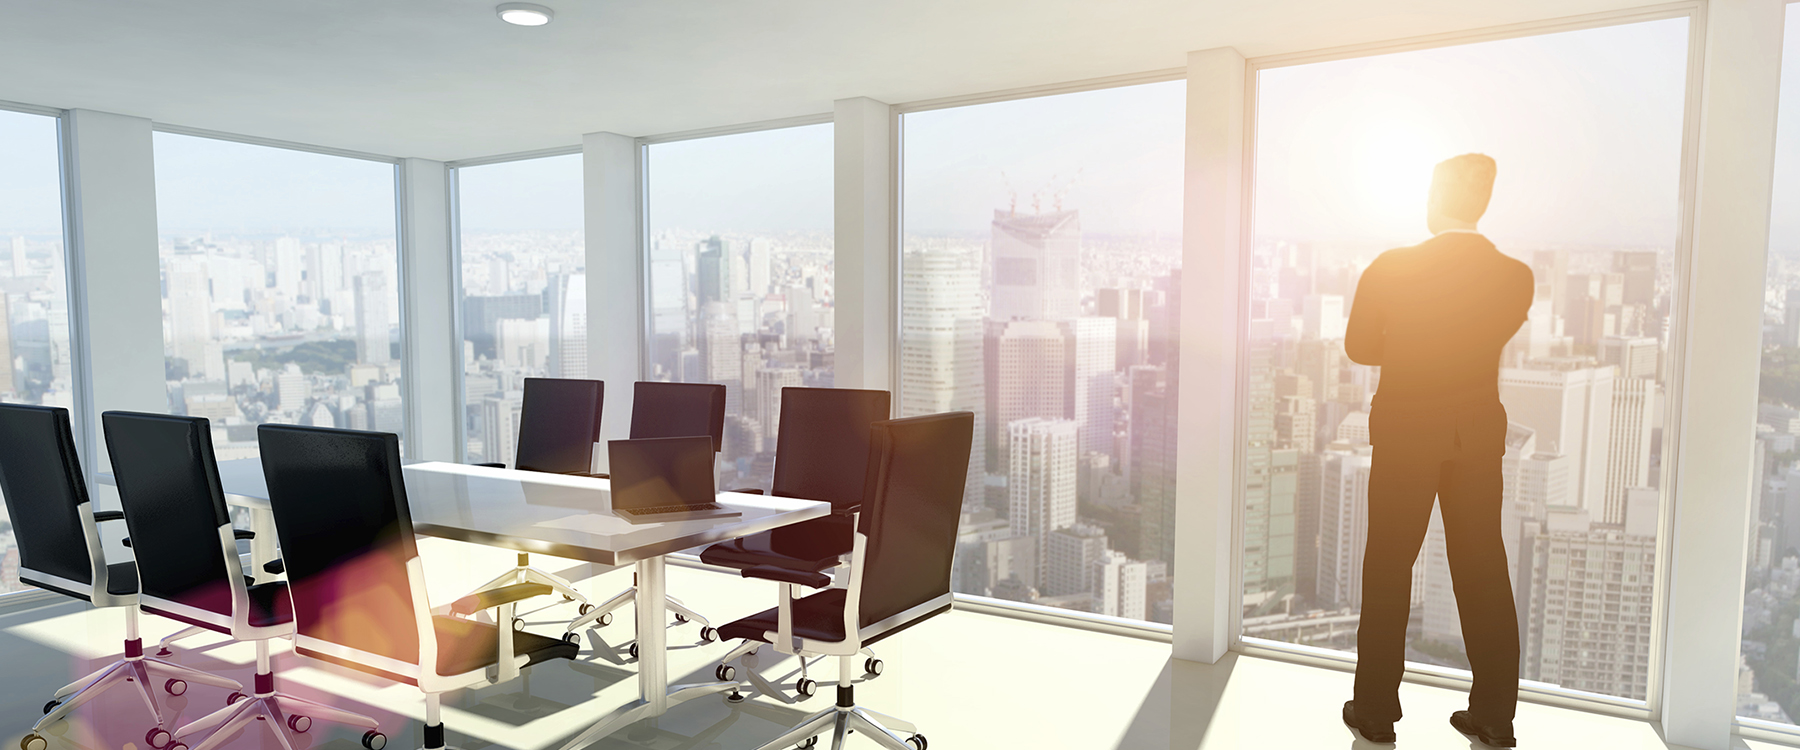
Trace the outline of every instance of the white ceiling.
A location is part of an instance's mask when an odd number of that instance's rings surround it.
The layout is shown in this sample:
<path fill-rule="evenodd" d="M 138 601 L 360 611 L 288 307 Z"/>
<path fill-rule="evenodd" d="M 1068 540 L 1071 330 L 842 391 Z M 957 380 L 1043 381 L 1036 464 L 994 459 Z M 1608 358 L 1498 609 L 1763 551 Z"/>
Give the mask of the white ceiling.
<path fill-rule="evenodd" d="M 1181 67 L 1188 51 L 1229 45 L 1252 57 L 1484 27 L 1641 5 L 1639 0 L 661 0 L 542 0 L 557 11 L 553 24 L 533 29 L 499 22 L 489 0 L 55 0 L 5 3 L 0 15 L 0 100 L 124 113 L 172 124 L 377 153 L 448 160 L 578 144 L 583 132 L 609 131 L 638 136 L 826 113 L 836 99 L 860 96 L 899 103 Z"/>

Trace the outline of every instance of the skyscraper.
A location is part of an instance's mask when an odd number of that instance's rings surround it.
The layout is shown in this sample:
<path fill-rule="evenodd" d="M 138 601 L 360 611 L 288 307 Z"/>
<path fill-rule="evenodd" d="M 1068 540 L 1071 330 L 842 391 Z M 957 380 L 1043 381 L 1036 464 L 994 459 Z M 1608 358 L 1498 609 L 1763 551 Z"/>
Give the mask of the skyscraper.
<path fill-rule="evenodd" d="M 1055 322 L 1039 320 L 1016 320 L 1011 322 L 989 321 L 988 326 L 987 400 L 990 414 L 989 460 L 999 465 L 1007 465 L 1008 427 L 1013 421 L 1031 418 L 1066 419 L 1070 417 L 1067 398 L 1070 386 L 1068 339 L 1063 328 Z"/>
<path fill-rule="evenodd" d="M 303 277 L 304 262 L 302 246 L 298 239 L 290 237 L 283 237 L 276 240 L 274 251 L 275 279 L 275 287 L 291 302 L 297 299 L 300 295 Z"/>
<path fill-rule="evenodd" d="M 1080 264 L 1081 226 L 1078 212 L 1073 210 L 1041 214 L 1022 215 L 1012 211 L 996 210 L 992 225 L 991 255 L 992 305 L 989 318 L 996 321 L 1025 320 L 1063 320 L 1080 315 Z"/>
<path fill-rule="evenodd" d="M 1333 445 L 1320 456 L 1320 482 L 1321 492 L 1317 592 L 1319 600 L 1341 607 L 1355 606 L 1361 599 L 1362 564 L 1367 534 L 1368 479 L 1372 463 L 1372 452 L 1369 446 Z"/>
<path fill-rule="evenodd" d="M 390 330 L 387 302 L 389 291 L 387 275 L 381 271 L 367 271 L 356 276 L 355 291 L 357 362 L 367 364 L 385 364 L 392 361 Z"/>
<path fill-rule="evenodd" d="M 697 292 L 699 306 L 703 311 L 710 303 L 735 303 L 737 295 L 733 285 L 734 267 L 731 244 L 714 234 L 697 246 Z"/>
<path fill-rule="evenodd" d="M 588 374 L 587 307 L 585 273 L 577 273 L 557 276 L 553 279 L 557 292 L 549 309 L 551 313 L 550 335 L 549 372 L 552 377 L 565 378 L 586 378 Z"/>
<path fill-rule="evenodd" d="M 984 503 L 983 484 L 986 474 L 987 419 L 984 374 L 983 303 L 980 286 L 980 268 L 975 254 L 938 247 L 910 251 L 902 264 L 900 334 L 899 415 L 912 416 L 963 410 L 974 412 L 976 421 L 964 497 L 964 510 L 979 509 Z"/>
<path fill-rule="evenodd" d="M 1501 369 L 1499 395 L 1510 419 L 1534 430 L 1539 451 L 1570 456 L 1572 473 L 1571 502 L 1597 516 L 1603 516 L 1615 382 L 1613 366 L 1594 368 L 1577 363 L 1563 369 Z"/>
<path fill-rule="evenodd" d="M 1650 465 L 1652 436 L 1655 426 L 1655 400 L 1660 387 L 1654 380 L 1631 378 L 1614 380 L 1604 502 L 1596 520 L 1603 523 L 1615 524 L 1624 523 L 1627 491 L 1632 488 L 1648 488 L 1651 482 Z"/>
<path fill-rule="evenodd" d="M 221 379 L 225 374 L 205 372 L 206 367 L 204 346 L 211 338 L 210 322 L 211 309 L 207 268 L 202 260 L 194 258 L 175 258 L 168 263 L 168 286 L 170 337 L 175 356 L 185 360 L 192 378 Z"/>
<path fill-rule="evenodd" d="M 1063 323 L 1068 340 L 1064 350 L 1070 355 L 1069 369 L 1070 407 L 1068 416 L 1082 425 L 1079 450 L 1081 454 L 1096 452 L 1111 455 L 1113 451 L 1114 394 L 1115 388 L 1117 353 L 1115 344 L 1116 324 L 1114 320 L 1101 317 L 1082 317 Z"/>
<path fill-rule="evenodd" d="M 512 465 L 515 460 L 518 420 L 522 406 L 523 392 L 514 390 L 482 399 L 482 442 L 485 454 L 485 461 Z"/>
<path fill-rule="evenodd" d="M 1079 437 L 1079 424 L 1071 420 L 1027 418 L 1008 423 L 1009 446 L 1008 459 L 1009 522 L 1014 536 L 1035 537 L 1039 553 L 1036 579 L 1040 582 L 1046 581 L 1047 543 L 1050 532 L 1071 526 L 1076 522 L 1077 504 L 1078 466 L 1076 451 Z"/>
<path fill-rule="evenodd" d="M 1625 379 L 1656 379 L 1659 354 L 1658 339 L 1642 336 L 1608 336 L 1602 338 L 1599 345 L 1599 359 L 1601 364 L 1619 367 L 1618 377 Z"/>
<path fill-rule="evenodd" d="M 10 243 L 10 264 L 11 275 L 15 278 L 22 278 L 28 275 L 27 254 L 24 237 L 20 236 L 13 236 Z"/>

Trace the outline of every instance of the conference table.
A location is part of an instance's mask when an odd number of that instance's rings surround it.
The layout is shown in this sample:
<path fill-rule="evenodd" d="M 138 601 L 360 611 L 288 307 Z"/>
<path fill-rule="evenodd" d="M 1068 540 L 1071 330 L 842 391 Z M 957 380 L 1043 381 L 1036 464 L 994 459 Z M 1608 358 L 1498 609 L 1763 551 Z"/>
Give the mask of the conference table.
<path fill-rule="evenodd" d="M 830 514 L 829 503 L 733 492 L 719 493 L 717 503 L 741 512 L 738 516 L 635 525 L 610 513 L 610 480 L 437 462 L 407 462 L 402 473 L 414 530 L 417 534 L 615 566 L 634 564 L 637 573 L 636 622 L 640 698 L 612 712 L 564 746 L 568 750 L 583 746 L 634 722 L 664 714 L 672 705 L 734 688 L 735 680 L 668 686 L 666 651 L 665 554 L 754 534 Z M 260 583 L 267 578 L 263 565 L 277 558 L 275 529 L 260 458 L 220 461 L 217 468 L 228 505 L 250 510 L 252 570 Z M 116 484 L 110 472 L 98 476 L 102 484 Z"/>

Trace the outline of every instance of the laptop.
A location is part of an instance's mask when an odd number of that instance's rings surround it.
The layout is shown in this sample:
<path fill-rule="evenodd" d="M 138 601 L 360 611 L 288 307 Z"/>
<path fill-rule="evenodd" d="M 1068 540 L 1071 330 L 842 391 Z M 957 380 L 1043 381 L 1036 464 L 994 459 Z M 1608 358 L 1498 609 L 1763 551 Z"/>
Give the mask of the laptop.
<path fill-rule="evenodd" d="M 716 504 L 713 443 L 710 436 L 616 440 L 608 442 L 612 508 L 613 514 L 635 525 L 738 516 L 741 512 Z"/>

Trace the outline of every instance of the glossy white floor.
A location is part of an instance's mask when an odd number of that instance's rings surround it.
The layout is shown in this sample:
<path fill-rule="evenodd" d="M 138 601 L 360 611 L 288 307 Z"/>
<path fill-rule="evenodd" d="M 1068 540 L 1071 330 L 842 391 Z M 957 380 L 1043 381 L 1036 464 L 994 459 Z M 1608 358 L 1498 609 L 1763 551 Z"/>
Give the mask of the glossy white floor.
<path fill-rule="evenodd" d="M 1351 688 L 1347 673 L 1257 658 L 1233 657 L 1215 666 L 1171 661 L 1167 644 L 954 611 L 877 645 L 888 668 L 882 677 L 858 686 L 859 703 L 917 723 L 934 750 L 1032 748 L 1197 750 L 1377 747 L 1357 740 L 1337 721 L 1339 707 Z M 539 664 L 518 681 L 452 696 L 443 711 L 453 745 L 465 748 L 552 749 L 636 693 L 634 665 L 624 654 L 631 618 L 626 609 L 607 627 L 592 631 L 579 661 Z M 118 657 L 123 613 L 91 610 L 79 602 L 62 600 L 0 613 L 0 737 L 13 749 L 56 687 Z M 598 742 L 592 748 L 753 749 L 805 715 L 829 705 L 834 666 L 822 663 L 811 675 L 822 684 L 818 696 L 791 706 L 763 696 L 736 706 L 710 698 L 678 706 L 667 716 Z M 280 689 L 378 717 L 396 749 L 417 747 L 424 702 L 416 689 L 294 656 L 278 644 L 275 670 Z M 1669 747 L 1647 723 L 1523 703 L 1517 730 L 1523 748 L 1634 750 Z M 113 748 L 143 750 L 150 713 L 131 692 L 117 689 L 50 729 L 52 750 Z M 719 623 L 772 605 L 773 585 L 720 573 L 670 566 L 669 590 Z M 510 553 L 436 540 L 421 540 L 434 601 L 445 601 L 512 564 Z M 1444 721 L 1464 700 L 1454 691 L 1408 684 L 1402 696 L 1409 716 L 1398 725 L 1400 748 L 1468 748 L 1472 745 Z M 251 647 L 203 635 L 182 643 L 173 660 L 249 683 L 254 659 Z M 688 623 L 671 631 L 671 682 L 703 681 L 729 644 L 698 645 L 696 626 Z M 226 691 L 196 686 L 182 697 L 165 697 L 165 708 L 187 721 L 223 705 Z M 358 734 L 320 724 L 294 743 L 295 750 L 356 750 Z M 629 570 L 612 570 L 578 583 L 579 589 L 604 598 L 629 584 Z M 557 635 L 574 606 L 559 604 L 526 615 L 532 630 Z M 280 747 L 261 727 L 230 740 L 224 747 L 261 750 Z M 764 658 L 764 673 L 791 686 L 798 664 Z M 536 557 L 536 565 L 580 578 L 587 565 Z M 146 643 L 179 628 L 169 621 L 145 617 Z M 1757 750 L 1779 746 L 1739 740 L 1738 747 Z M 875 747 L 855 737 L 855 747 Z"/>

